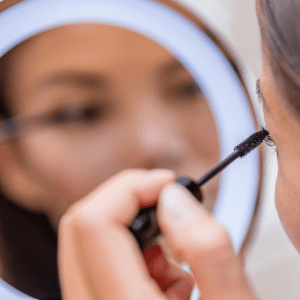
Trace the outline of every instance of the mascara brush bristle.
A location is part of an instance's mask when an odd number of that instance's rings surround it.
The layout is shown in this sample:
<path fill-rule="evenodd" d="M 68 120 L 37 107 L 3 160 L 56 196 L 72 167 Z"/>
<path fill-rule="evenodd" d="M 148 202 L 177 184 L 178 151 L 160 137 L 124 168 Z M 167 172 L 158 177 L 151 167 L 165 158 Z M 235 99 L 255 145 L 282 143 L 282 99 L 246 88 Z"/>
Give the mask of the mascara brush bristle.
<path fill-rule="evenodd" d="M 253 134 L 248 138 L 240 144 L 234 148 L 235 151 L 239 151 L 240 153 L 240 157 L 243 157 L 250 153 L 253 150 L 259 146 L 265 139 L 269 137 L 269 132 L 265 129 L 263 128 L 262 130 Z"/>

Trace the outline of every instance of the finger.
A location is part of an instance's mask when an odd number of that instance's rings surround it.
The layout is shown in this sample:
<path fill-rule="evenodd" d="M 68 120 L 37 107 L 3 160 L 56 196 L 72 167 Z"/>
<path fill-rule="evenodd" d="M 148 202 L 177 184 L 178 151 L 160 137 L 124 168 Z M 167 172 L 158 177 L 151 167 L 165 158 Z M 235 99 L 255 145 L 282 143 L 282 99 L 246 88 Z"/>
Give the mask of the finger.
<path fill-rule="evenodd" d="M 177 184 L 166 186 L 162 194 L 158 204 L 158 220 L 166 238 L 174 251 L 181 259 L 189 264 L 201 292 L 201 299 L 255 299 L 245 275 L 241 261 L 236 256 L 229 237 L 225 230 L 185 188 Z"/>
<path fill-rule="evenodd" d="M 160 246 L 163 251 L 165 255 L 167 260 L 174 265 L 181 267 L 181 263 L 179 259 L 176 255 L 172 250 L 170 246 L 163 235 L 161 235 L 155 240 L 157 240 L 157 244 Z"/>
<path fill-rule="evenodd" d="M 79 300 L 83 299 L 88 300 L 96 300 L 96 295 L 94 293 L 93 288 L 86 279 L 86 277 L 82 270 L 82 264 L 80 261 L 80 256 L 78 252 L 78 247 L 77 242 L 74 235 L 70 230 L 69 225 L 62 230 L 59 231 L 59 252 L 58 256 L 59 276 L 63 299 L 66 300 Z"/>
<path fill-rule="evenodd" d="M 111 178 L 101 185 L 89 195 L 79 205 L 81 213 L 84 214 L 87 210 L 91 222 L 99 222 L 99 219 L 109 223 L 116 223 L 129 225 L 140 208 L 153 205 L 155 204 L 163 187 L 175 180 L 175 173 L 169 170 L 157 169 L 159 170 L 126 170 Z"/>
<path fill-rule="evenodd" d="M 71 234 L 76 238 L 79 251 L 79 261 L 83 261 L 82 267 L 97 296 L 101 299 L 140 299 L 140 295 L 148 295 L 156 299 L 161 299 L 161 293 L 158 287 L 148 274 L 142 255 L 134 238 L 125 225 L 130 224 L 137 213 L 140 206 L 151 205 L 156 202 L 163 187 L 167 184 L 175 180 L 172 172 L 164 171 L 136 171 L 124 172 L 103 184 L 100 188 L 89 196 L 79 205 L 63 218 L 62 227 L 69 227 Z"/>
<path fill-rule="evenodd" d="M 161 290 L 165 292 L 169 299 L 174 299 L 186 300 L 190 299 L 191 293 L 193 289 L 195 282 L 192 276 L 188 273 L 182 270 L 178 265 L 171 262 L 166 258 L 165 254 L 162 249 L 159 245 L 154 245 L 145 250 L 144 257 L 148 267 L 149 272 L 151 276 L 158 284 Z"/>

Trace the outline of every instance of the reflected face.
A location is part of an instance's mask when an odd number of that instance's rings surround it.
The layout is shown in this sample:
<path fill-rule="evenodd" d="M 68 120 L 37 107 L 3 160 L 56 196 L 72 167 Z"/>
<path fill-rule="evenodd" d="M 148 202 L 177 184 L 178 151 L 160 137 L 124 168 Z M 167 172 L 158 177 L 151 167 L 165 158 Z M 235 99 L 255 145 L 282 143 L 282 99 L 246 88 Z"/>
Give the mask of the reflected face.
<path fill-rule="evenodd" d="M 300 173 L 300 123 L 299 119 L 287 104 L 287 100 L 280 95 L 276 88 L 276 79 L 273 75 L 268 62 L 266 55 L 263 58 L 263 64 L 261 76 L 261 90 L 264 101 L 264 112 L 265 120 L 271 136 L 274 141 L 278 152 L 278 173 L 276 185 L 276 207 L 281 221 L 289 237 L 300 253 L 300 187 L 299 183 Z"/>
<path fill-rule="evenodd" d="M 15 160 L 10 166 L 14 166 L 25 179 L 27 186 L 15 183 L 10 169 L 3 167 L 1 172 L 7 194 L 22 206 L 35 210 L 40 210 L 48 215 L 54 227 L 57 227 L 60 218 L 70 205 L 84 196 L 106 179 L 123 169 L 130 168 L 166 168 L 175 170 L 180 175 L 187 175 L 197 179 L 219 161 L 219 146 L 217 132 L 212 114 L 204 97 L 192 77 L 178 61 L 167 51 L 152 41 L 135 33 L 119 28 L 96 24 L 82 24 L 57 28 L 38 35 L 16 47 L 4 60 L 7 69 L 6 92 L 9 99 L 13 116 L 30 116 L 49 115 L 50 125 L 33 130 L 27 135 L 8 144 Z M 218 177 L 204 187 L 204 195 L 207 206 L 211 208 L 217 192 Z M 29 189 L 31 185 L 37 190 L 34 201 L 26 198 L 24 188 Z M 74 112 L 77 116 L 76 121 L 71 117 Z"/>

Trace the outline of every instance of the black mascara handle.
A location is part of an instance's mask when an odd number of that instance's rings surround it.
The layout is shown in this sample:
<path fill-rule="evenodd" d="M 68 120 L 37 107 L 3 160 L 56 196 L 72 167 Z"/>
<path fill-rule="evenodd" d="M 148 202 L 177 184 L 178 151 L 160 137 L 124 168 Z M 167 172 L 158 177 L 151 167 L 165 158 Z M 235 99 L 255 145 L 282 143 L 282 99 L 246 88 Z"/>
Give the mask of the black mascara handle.
<path fill-rule="evenodd" d="M 199 185 L 197 184 L 191 179 L 187 177 L 181 177 L 176 180 L 176 183 L 178 183 L 182 185 L 189 190 L 200 203 L 202 203 L 202 194 L 200 190 Z"/>
<path fill-rule="evenodd" d="M 129 228 L 132 233 L 135 237 L 142 251 L 144 252 L 148 246 L 152 243 L 154 239 L 160 235 L 161 233 L 160 229 L 158 225 L 156 213 L 156 205 L 147 207 L 140 210 L 138 215 L 131 224 Z M 188 189 L 201 203 L 202 201 L 202 195 L 200 190 L 197 184 L 191 179 L 187 177 L 181 177 L 176 180 L 176 182 L 182 185 Z"/>

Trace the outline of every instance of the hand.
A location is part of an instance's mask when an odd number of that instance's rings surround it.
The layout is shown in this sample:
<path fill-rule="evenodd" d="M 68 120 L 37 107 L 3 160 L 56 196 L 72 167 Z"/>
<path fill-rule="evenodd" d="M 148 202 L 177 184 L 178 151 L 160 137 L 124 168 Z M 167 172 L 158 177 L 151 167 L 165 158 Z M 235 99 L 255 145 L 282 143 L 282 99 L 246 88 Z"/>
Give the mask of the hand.
<path fill-rule="evenodd" d="M 198 286 L 201 292 L 201 300 L 252 300 L 257 299 L 246 277 L 241 259 L 235 253 L 231 243 L 230 238 L 226 231 L 198 201 L 193 196 L 190 192 L 179 184 L 175 183 L 166 187 L 162 192 L 158 206 L 158 218 L 160 226 L 169 245 L 180 260 L 188 263 L 195 277 Z"/>
<path fill-rule="evenodd" d="M 138 212 L 139 208 L 154 205 L 159 197 L 158 210 L 158 218 L 167 241 L 176 255 L 181 259 L 189 263 L 202 293 L 201 299 L 255 299 L 244 274 L 242 264 L 234 253 L 228 236 L 223 228 L 182 187 L 171 183 L 175 182 L 175 175 L 171 171 L 156 170 L 152 171 L 136 170 L 122 172 L 110 179 L 85 198 L 71 207 L 61 220 L 59 228 L 59 241 L 58 252 L 60 281 L 64 300 L 128 299 L 149 299 L 153 300 L 174 299 L 182 300 L 189 299 L 194 282 L 192 277 L 170 261 L 159 246 L 154 246 L 146 250 L 143 256 L 133 236 L 127 228 Z"/>

